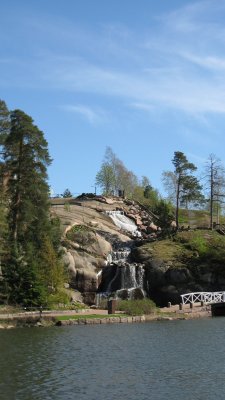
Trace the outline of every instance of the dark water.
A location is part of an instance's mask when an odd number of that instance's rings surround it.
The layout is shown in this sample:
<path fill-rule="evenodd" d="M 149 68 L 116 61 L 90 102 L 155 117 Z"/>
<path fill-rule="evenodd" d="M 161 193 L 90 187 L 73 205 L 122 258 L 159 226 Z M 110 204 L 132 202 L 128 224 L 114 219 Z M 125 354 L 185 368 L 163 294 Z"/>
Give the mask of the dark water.
<path fill-rule="evenodd" d="M 126 324 L 43 328 L 29 328 L 4 331 L 0 331 L 0 399 L 9 400 L 39 400 L 58 399 L 67 400 L 73 399 L 82 400 L 118 400 L 122 399 L 137 400 L 198 400 L 225 399 L 225 317 L 205 320 L 193 321 L 165 321 L 130 325 Z"/>

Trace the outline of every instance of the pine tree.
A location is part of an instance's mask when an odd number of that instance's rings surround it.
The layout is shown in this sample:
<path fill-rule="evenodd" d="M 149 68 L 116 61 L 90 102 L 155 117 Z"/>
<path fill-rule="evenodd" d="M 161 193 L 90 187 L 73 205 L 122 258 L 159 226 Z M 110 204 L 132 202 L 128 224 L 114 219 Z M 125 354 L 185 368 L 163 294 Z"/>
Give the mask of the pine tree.
<path fill-rule="evenodd" d="M 5 268 L 5 276 L 7 283 L 9 294 L 9 299 L 14 302 L 29 305 L 43 304 L 46 300 L 48 293 L 47 289 L 48 284 L 43 281 L 43 257 L 42 250 L 47 236 L 51 243 L 51 223 L 49 215 L 49 187 L 47 181 L 47 167 L 51 162 L 48 150 L 48 145 L 43 134 L 34 124 L 32 119 L 22 111 L 16 110 L 11 113 L 11 127 L 10 132 L 5 141 L 4 146 L 4 152 L 5 166 L 10 176 L 7 188 L 7 194 L 10 200 L 9 204 L 8 221 L 10 254 L 8 262 Z M 45 261 L 44 266 L 47 275 L 50 267 L 49 263 Z"/>
<path fill-rule="evenodd" d="M 63 198 L 69 198 L 73 197 L 73 196 L 70 190 L 68 188 L 66 189 L 65 190 L 62 195 Z"/>
<path fill-rule="evenodd" d="M 175 166 L 174 172 L 176 179 L 176 222 L 177 228 L 179 225 L 179 211 L 180 203 L 185 203 L 190 201 L 195 200 L 199 197 L 201 197 L 201 190 L 202 188 L 198 181 L 196 177 L 193 176 L 193 172 L 198 168 L 194 164 L 189 162 L 183 152 L 176 151 L 172 160 L 173 165 Z"/>
<path fill-rule="evenodd" d="M 166 189 L 170 195 L 170 199 L 174 201 L 176 210 L 175 214 L 175 218 L 177 229 L 179 226 L 179 209 L 182 204 L 186 205 L 191 202 L 202 202 L 204 197 L 201 192 L 202 187 L 199 183 L 197 178 L 192 174 L 197 170 L 196 166 L 188 161 L 184 153 L 176 151 L 172 160 L 174 167 L 174 172 L 169 171 L 163 172 L 163 182 Z"/>

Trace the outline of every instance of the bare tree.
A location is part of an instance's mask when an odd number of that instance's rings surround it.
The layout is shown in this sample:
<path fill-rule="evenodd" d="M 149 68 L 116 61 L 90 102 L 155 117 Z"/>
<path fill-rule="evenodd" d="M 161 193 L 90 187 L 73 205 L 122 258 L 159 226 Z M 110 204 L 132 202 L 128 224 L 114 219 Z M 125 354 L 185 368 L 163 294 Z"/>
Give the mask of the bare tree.
<path fill-rule="evenodd" d="M 217 216 L 216 223 L 219 224 L 219 217 L 221 205 L 224 201 L 225 193 L 225 171 L 220 159 L 213 154 L 210 154 L 207 161 L 205 168 L 205 177 L 207 189 L 209 193 L 209 200 L 210 222 L 210 228 L 213 229 L 214 222 L 213 218 L 215 212 Z"/>

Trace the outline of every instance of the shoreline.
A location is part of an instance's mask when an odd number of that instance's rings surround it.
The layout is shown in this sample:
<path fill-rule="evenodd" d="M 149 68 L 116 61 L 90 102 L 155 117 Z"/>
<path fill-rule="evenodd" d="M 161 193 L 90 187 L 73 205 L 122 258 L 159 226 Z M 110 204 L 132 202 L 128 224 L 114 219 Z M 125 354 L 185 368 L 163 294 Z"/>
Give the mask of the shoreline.
<path fill-rule="evenodd" d="M 129 316 L 125 315 L 123 316 L 118 312 L 118 316 L 114 315 L 110 316 L 106 310 L 95 310 L 89 309 L 82 312 L 70 311 L 63 312 L 61 311 L 52 311 L 40 313 L 38 312 L 27 312 L 16 314 L 0 315 L 0 329 L 9 329 L 23 327 L 42 327 L 59 326 L 82 325 L 102 324 L 127 323 L 138 323 L 160 321 L 188 320 L 192 319 L 207 318 L 212 318 L 210 306 L 201 307 L 197 306 L 192 309 L 188 308 L 188 307 L 183 310 L 179 310 L 179 306 L 173 306 L 170 308 L 162 308 L 159 313 L 153 313 L 148 315 L 134 316 Z"/>

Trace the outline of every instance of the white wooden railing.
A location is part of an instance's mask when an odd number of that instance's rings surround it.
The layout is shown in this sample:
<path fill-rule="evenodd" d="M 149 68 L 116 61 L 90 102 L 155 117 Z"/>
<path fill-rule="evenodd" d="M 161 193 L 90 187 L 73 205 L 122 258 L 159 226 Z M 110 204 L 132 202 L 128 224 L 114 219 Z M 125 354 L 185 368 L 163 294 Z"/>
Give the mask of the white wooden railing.
<path fill-rule="evenodd" d="M 184 304 L 195 303 L 199 302 L 210 303 L 218 303 L 225 302 L 225 292 L 196 292 L 194 293 L 189 293 L 181 295 L 183 305 Z"/>

